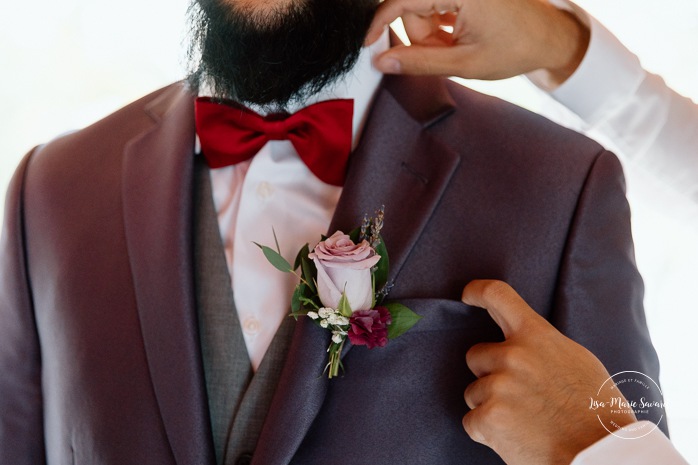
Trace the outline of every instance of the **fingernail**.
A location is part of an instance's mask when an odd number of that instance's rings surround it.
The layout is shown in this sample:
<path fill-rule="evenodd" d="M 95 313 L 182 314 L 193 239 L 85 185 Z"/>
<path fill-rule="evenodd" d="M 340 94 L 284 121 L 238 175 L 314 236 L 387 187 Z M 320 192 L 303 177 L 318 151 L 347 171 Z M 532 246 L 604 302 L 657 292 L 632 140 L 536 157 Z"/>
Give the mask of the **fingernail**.
<path fill-rule="evenodd" d="M 391 57 L 387 57 L 380 60 L 378 64 L 379 69 L 386 73 L 391 73 L 396 74 L 401 72 L 401 65 L 400 61 Z"/>

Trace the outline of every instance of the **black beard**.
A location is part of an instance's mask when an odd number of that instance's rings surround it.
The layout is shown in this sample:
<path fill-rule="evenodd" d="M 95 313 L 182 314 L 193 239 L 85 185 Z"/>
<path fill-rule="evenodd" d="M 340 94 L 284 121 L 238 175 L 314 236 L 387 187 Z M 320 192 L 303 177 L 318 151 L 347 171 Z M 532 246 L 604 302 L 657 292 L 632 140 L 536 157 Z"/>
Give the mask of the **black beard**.
<path fill-rule="evenodd" d="M 334 82 L 352 68 L 358 58 L 364 39 L 379 0 L 307 0 L 293 4 L 282 11 L 254 14 L 229 4 L 222 4 L 223 0 L 194 0 L 190 7 L 191 41 L 189 52 L 190 73 L 187 81 L 197 90 L 204 83 L 210 86 L 214 97 L 279 109 L 286 108 L 290 102 L 301 102 Z"/>

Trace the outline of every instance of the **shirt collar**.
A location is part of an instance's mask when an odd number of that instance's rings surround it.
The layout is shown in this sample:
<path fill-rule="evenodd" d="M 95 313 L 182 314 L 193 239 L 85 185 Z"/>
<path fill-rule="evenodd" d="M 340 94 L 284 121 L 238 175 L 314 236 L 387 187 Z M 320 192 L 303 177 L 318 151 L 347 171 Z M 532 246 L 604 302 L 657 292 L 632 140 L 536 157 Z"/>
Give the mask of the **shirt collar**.
<path fill-rule="evenodd" d="M 384 33 L 379 40 L 370 46 L 362 48 L 358 59 L 352 70 L 339 80 L 308 99 L 304 102 L 293 105 L 288 109 L 291 113 L 318 102 L 334 99 L 354 99 L 354 109 L 352 131 L 352 150 L 357 146 L 372 103 L 383 76 L 383 74 L 373 66 L 373 57 L 382 53 L 390 47 L 388 29 Z"/>

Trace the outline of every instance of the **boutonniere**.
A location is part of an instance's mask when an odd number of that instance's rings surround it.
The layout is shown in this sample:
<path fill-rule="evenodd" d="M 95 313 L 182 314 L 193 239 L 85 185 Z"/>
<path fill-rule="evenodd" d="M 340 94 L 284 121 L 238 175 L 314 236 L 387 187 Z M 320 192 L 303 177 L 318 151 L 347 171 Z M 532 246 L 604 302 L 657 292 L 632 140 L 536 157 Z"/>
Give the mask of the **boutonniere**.
<path fill-rule="evenodd" d="M 392 286 L 388 283 L 389 261 L 386 246 L 380 234 L 384 218 L 384 209 L 380 208 L 374 217 L 365 216 L 361 226 L 347 234 L 337 231 L 329 237 L 323 236 L 318 244 L 311 251 L 308 243 L 298 252 L 293 266 L 282 256 L 276 240 L 276 249 L 258 244 L 268 261 L 280 271 L 292 273 L 300 278 L 291 298 L 291 316 L 296 318 L 305 316 L 332 333 L 331 342 L 328 348 L 329 360 L 325 368 L 329 378 L 336 377 L 343 368 L 340 358 L 347 337 L 353 345 L 365 345 L 369 349 L 385 346 L 389 341 L 398 337 L 414 326 L 421 317 L 405 306 L 395 302 L 382 304 Z"/>

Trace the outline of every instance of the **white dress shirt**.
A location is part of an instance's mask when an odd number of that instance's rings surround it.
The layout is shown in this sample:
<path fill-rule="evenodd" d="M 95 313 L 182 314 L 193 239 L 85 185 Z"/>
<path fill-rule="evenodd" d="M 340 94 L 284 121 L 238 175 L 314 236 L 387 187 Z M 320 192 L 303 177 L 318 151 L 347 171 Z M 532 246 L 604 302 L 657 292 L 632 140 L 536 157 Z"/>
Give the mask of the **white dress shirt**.
<path fill-rule="evenodd" d="M 637 424 L 639 430 L 643 429 L 643 423 L 650 427 L 651 433 L 639 438 L 633 439 L 623 438 L 610 434 L 578 454 L 570 465 L 605 465 L 609 464 L 618 465 L 688 465 L 685 459 L 679 454 L 665 435 L 650 422 L 644 421 Z"/>
<path fill-rule="evenodd" d="M 211 170 L 213 197 L 230 276 L 236 306 L 249 356 L 254 370 L 258 367 L 281 322 L 290 312 L 291 295 L 299 279 L 289 273 L 283 273 L 268 263 L 262 252 L 253 242 L 275 248 L 274 230 L 283 256 L 291 263 L 302 246 L 308 242 L 311 248 L 318 242 L 322 234 L 326 234 L 343 188 L 326 184 L 315 177 L 301 160 L 290 141 L 269 141 L 251 160 L 232 166 Z M 357 145 L 375 93 L 383 76 L 372 65 L 372 56 L 389 48 L 387 31 L 380 41 L 362 50 L 358 61 L 350 73 L 338 82 L 288 111 L 293 112 L 319 101 L 342 98 L 354 99 L 353 133 L 353 147 Z"/>
<path fill-rule="evenodd" d="M 662 78 L 643 69 L 638 58 L 601 24 L 578 6 L 564 0 L 549 0 L 556 6 L 571 11 L 583 22 L 589 25 L 591 33 L 588 50 L 579 67 L 571 77 L 557 88 L 551 86 L 544 72 L 538 71 L 527 75 L 535 84 L 548 92 L 558 101 L 578 115 L 584 122 L 584 131 L 608 145 L 624 160 L 658 177 L 694 202 L 698 204 L 698 105 L 667 87 Z"/>

